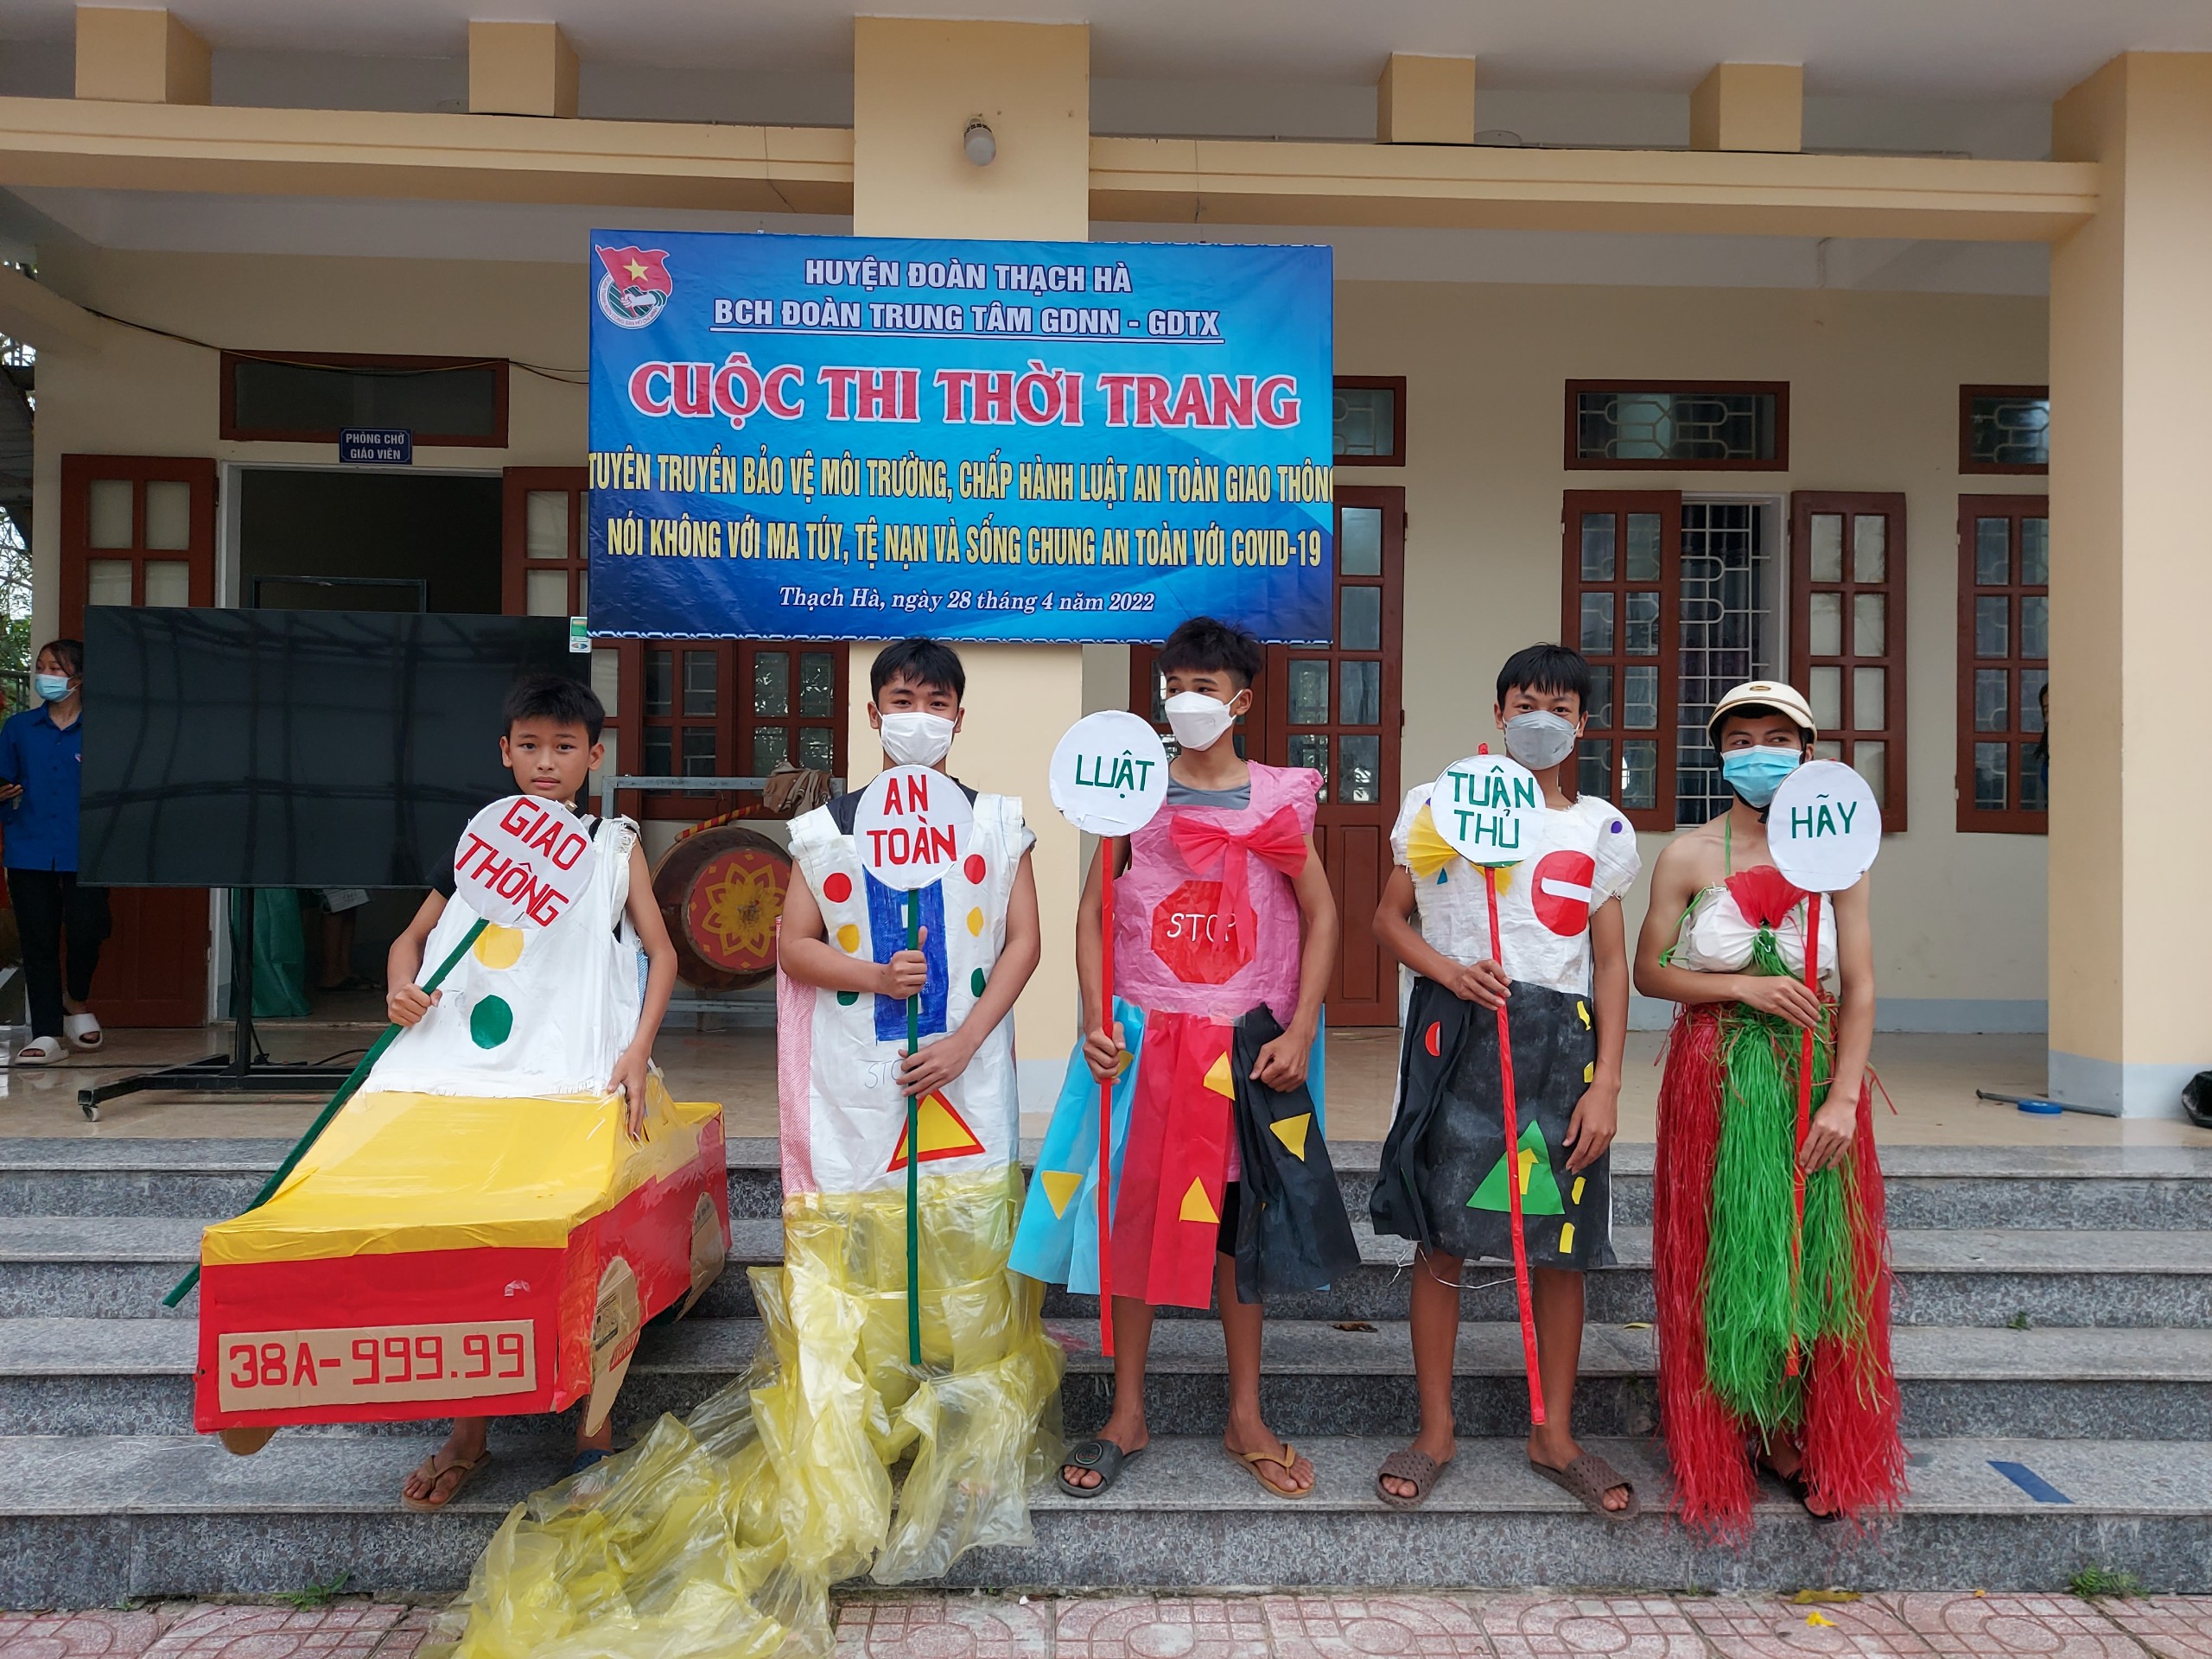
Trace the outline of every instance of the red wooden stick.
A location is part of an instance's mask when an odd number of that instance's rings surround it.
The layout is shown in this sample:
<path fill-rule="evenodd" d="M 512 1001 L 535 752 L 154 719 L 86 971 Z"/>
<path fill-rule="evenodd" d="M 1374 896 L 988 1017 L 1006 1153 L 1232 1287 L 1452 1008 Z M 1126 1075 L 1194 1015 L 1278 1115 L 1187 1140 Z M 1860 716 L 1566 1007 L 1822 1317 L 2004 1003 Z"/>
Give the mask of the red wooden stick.
<path fill-rule="evenodd" d="M 1503 1100 L 1503 1119 L 1514 1268 L 1533 1425 L 1541 1427 L 1547 1419 L 1541 1383 L 1528 1262 L 1522 1230 L 1521 1168 L 1515 1081 L 1510 1052 L 1509 1015 L 1503 1002 L 1497 1007 Z M 1495 868 L 1484 868 L 1493 962 L 1503 963 Z"/>
<path fill-rule="evenodd" d="M 1112 1189 L 1111 1152 L 1112 1098 L 1119 1068 L 1100 1084 L 1099 1147 L 1095 1184 L 1098 1233 L 1098 1269 L 1102 1352 L 1109 1358 L 1115 1354 L 1111 1308 L 1110 1209 Z M 1102 935 L 1101 965 L 1104 1029 L 1110 1037 L 1115 1028 L 1114 951 L 1114 838 L 1105 836 L 1100 842 Z"/>
<path fill-rule="evenodd" d="M 1809 1127 L 1814 1070 L 1815 1033 L 1809 1026 L 1801 1033 L 1801 1050 L 1797 1095 L 1796 1159 L 1794 1162 L 1794 1211 L 1791 1257 L 1790 1338 L 1784 1374 L 1794 1377 L 1800 1373 L 1800 1357 L 1796 1325 L 1797 1306 L 1802 1287 L 1802 1240 L 1806 1178 L 1801 1158 Z M 1808 919 L 1804 956 L 1806 984 L 1818 1001 L 1818 938 L 1821 893 L 1815 892 L 1808 895 Z"/>

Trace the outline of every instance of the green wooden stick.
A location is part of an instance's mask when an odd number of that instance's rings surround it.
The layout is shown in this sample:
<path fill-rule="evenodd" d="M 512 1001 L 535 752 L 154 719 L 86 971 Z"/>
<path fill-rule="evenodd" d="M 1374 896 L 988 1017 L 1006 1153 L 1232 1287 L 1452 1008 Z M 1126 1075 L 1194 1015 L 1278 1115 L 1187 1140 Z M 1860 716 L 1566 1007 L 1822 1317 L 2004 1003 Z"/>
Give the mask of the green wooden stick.
<path fill-rule="evenodd" d="M 906 1221 L 908 1277 L 907 1319 L 911 1364 L 918 1369 L 922 1363 L 918 1254 L 918 1166 L 920 1160 L 918 1096 L 907 1096 Z M 907 949 L 919 949 L 918 891 L 910 889 L 906 894 Z M 918 1050 L 919 994 L 907 999 L 908 1056 L 912 1057 Z"/>
<path fill-rule="evenodd" d="M 256 1210 L 270 1200 L 404 1028 L 396 1024 L 388 1025 L 321 1111 L 241 1214 Z M 480 918 L 422 988 L 434 994 L 490 923 Z M 163 1300 L 162 1306 L 175 1308 L 199 1281 L 200 1270 L 196 1263 Z"/>

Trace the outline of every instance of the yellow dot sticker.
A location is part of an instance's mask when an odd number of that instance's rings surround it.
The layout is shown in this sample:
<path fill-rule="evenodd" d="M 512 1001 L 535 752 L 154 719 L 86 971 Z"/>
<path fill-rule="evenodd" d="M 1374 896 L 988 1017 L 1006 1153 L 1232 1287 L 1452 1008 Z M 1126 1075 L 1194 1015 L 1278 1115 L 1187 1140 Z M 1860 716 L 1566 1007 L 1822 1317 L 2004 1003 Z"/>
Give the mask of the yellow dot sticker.
<path fill-rule="evenodd" d="M 488 969 L 504 969 L 512 967 L 520 957 L 526 938 L 521 930 L 493 924 L 486 925 L 473 946 L 473 954 L 480 963 Z"/>
<path fill-rule="evenodd" d="M 983 930 L 985 924 L 984 913 L 979 906 L 970 910 L 966 919 L 966 925 L 971 936 L 979 937 Z"/>
<path fill-rule="evenodd" d="M 857 954 L 860 942 L 860 931 L 855 924 L 846 924 L 837 929 L 836 938 L 839 947 L 849 954 Z"/>

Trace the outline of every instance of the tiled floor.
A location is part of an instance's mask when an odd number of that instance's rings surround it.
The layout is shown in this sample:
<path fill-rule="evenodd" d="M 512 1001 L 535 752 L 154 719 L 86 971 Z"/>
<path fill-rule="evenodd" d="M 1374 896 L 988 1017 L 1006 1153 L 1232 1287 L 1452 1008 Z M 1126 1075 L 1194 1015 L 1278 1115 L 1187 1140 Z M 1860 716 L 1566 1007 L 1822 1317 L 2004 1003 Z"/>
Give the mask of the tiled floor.
<path fill-rule="evenodd" d="M 2044 1040 L 2037 1035 L 1946 1036 L 1883 1033 L 1874 1041 L 1874 1065 L 1897 1111 L 1876 1103 L 1876 1135 L 1881 1143 L 2015 1146 L 2212 1145 L 2212 1134 L 2177 1119 L 2120 1122 L 2077 1115 L 2043 1118 L 1975 1099 L 1976 1088 L 2017 1095 L 2037 1093 L 2044 1084 Z M 226 1030 L 115 1032 L 98 1061 L 83 1055 L 53 1068 L 0 1067 L 0 1135 L 231 1136 L 296 1135 L 312 1120 L 321 1101 L 304 1098 L 257 1101 L 142 1094 L 110 1102 L 99 1124 L 86 1122 L 74 1104 L 77 1087 L 124 1071 L 198 1057 L 228 1043 Z M 664 1030 L 656 1054 L 677 1098 L 720 1100 L 730 1135 L 772 1136 L 777 1132 L 772 1030 L 702 1033 Z M 1394 1093 L 1398 1033 L 1393 1029 L 1332 1031 L 1327 1059 L 1328 1132 L 1335 1141 L 1380 1140 L 1388 1131 Z M 1662 1033 L 1633 1032 L 1629 1038 L 1619 1135 L 1631 1144 L 1652 1140 Z M 372 1041 L 377 1027 L 267 1021 L 261 1028 L 269 1052 L 279 1059 L 318 1059 Z M 1046 1118 L 1026 1115 L 1024 1134 L 1042 1135 Z"/>
<path fill-rule="evenodd" d="M 1388 1593 L 1084 1598 L 918 1594 L 854 1599 L 840 1609 L 838 1659 L 2204 1659 L 2212 1655 L 2212 1597 L 2083 1601 L 2065 1596 L 1943 1592 L 1797 1601 L 1773 1599 Z M 429 1609 L 345 1600 L 318 1610 L 164 1602 L 144 1609 L 43 1615 L 0 1614 L 0 1659 L 412 1659 L 433 1617 Z"/>

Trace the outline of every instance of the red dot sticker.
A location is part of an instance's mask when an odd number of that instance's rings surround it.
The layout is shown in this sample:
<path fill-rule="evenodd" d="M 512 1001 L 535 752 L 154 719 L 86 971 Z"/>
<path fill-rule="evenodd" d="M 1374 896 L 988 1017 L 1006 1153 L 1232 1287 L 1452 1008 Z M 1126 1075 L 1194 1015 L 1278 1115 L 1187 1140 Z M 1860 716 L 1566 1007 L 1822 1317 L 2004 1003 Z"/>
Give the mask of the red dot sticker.
<path fill-rule="evenodd" d="M 849 876 L 842 872 L 833 872 L 825 878 L 823 884 L 823 897 L 830 902 L 842 904 L 850 898 L 853 886 Z"/>
<path fill-rule="evenodd" d="M 1431 1057 L 1440 1057 L 1440 1022 L 1433 1022 L 1425 1034 L 1424 1046 Z"/>
<path fill-rule="evenodd" d="M 981 885 L 985 879 L 987 866 L 982 857 L 977 854 L 970 854 L 964 861 L 963 872 L 968 881 L 972 885 Z"/>

